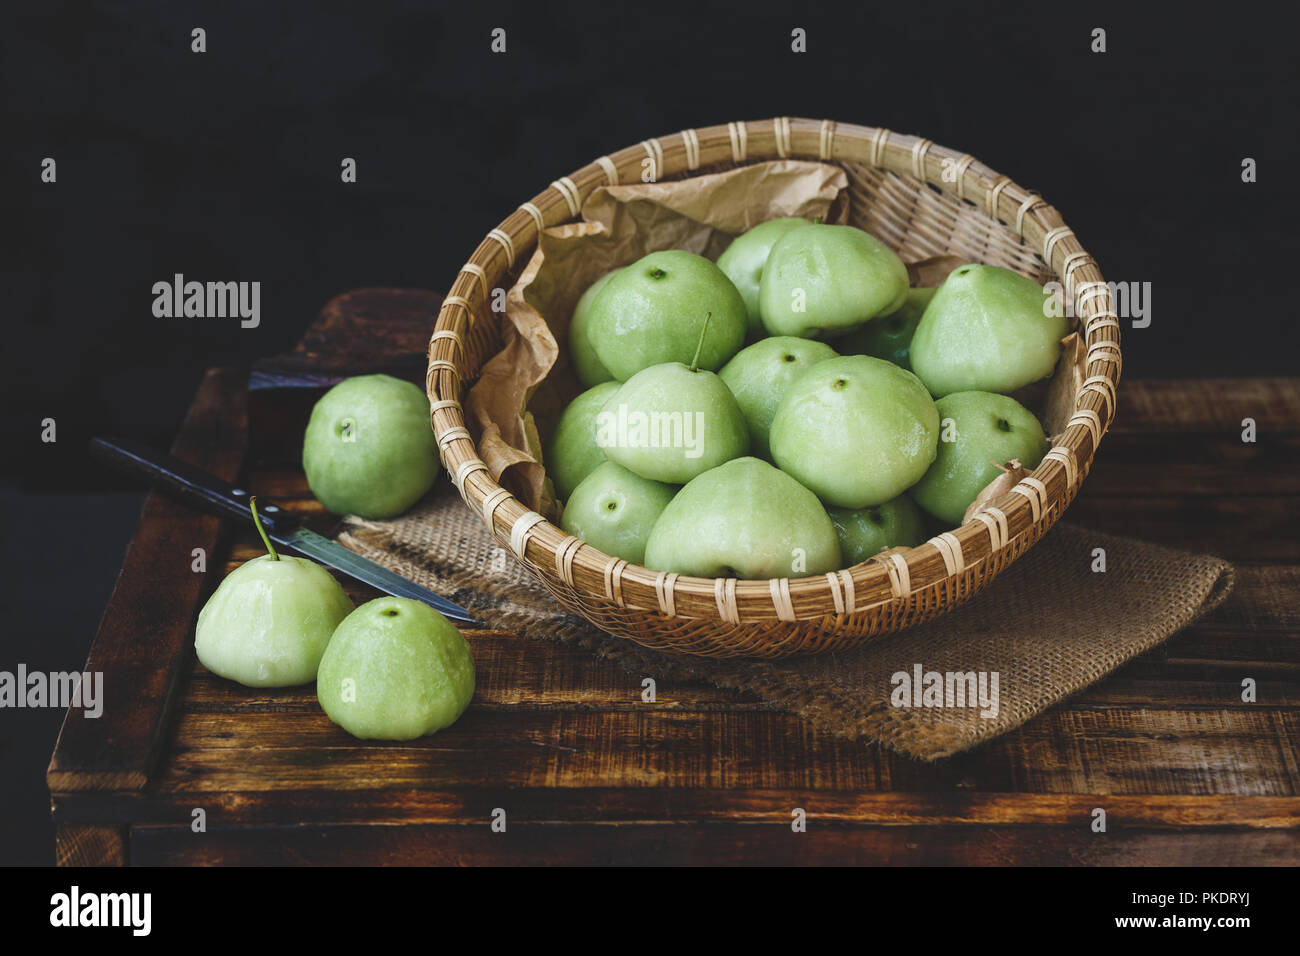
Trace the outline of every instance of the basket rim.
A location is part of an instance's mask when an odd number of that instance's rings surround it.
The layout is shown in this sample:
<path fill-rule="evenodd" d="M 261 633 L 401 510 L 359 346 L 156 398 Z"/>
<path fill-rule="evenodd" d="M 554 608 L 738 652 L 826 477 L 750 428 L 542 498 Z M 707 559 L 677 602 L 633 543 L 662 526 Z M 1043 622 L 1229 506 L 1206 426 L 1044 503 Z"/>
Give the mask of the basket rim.
<path fill-rule="evenodd" d="M 965 573 L 1043 521 L 1053 523 L 1076 493 L 1115 414 L 1117 386 L 1122 365 L 1119 320 L 1099 268 L 1052 205 L 972 157 L 919 136 L 828 120 L 781 117 L 690 129 L 644 141 L 603 156 L 554 182 L 491 229 L 459 272 L 440 309 L 429 345 L 426 387 L 431 403 L 431 420 L 442 460 L 462 498 L 526 565 L 587 597 L 626 608 L 727 623 L 807 620 L 869 611 Z M 585 199 L 598 187 L 643 181 L 644 168 L 652 181 L 729 162 L 733 167 L 780 159 L 863 164 L 917 178 L 1015 231 L 1061 281 L 1086 349 L 1085 373 L 1068 423 L 1037 468 L 975 517 L 914 547 L 892 549 L 851 567 L 824 574 L 770 579 L 700 578 L 652 570 L 609 555 L 567 533 L 519 501 L 491 477 L 468 428 L 460 398 L 467 337 L 488 305 L 494 284 L 534 252 L 541 230 L 578 218 Z"/>

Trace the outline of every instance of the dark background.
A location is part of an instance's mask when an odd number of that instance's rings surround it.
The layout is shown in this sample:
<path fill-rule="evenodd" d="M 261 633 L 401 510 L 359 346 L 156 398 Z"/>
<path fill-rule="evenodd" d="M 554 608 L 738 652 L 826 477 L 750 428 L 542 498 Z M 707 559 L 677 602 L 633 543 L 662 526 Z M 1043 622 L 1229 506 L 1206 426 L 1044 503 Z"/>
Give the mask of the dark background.
<path fill-rule="evenodd" d="M 1126 377 L 1294 375 L 1298 337 L 1287 284 L 1295 263 L 1296 59 L 1291 34 L 1263 8 L 1237 2 L 1201 15 L 1185 5 L 1147 12 L 1131 4 L 1052 10 L 1047 5 L 799 4 L 777 13 L 752 4 L 332 4 L 221 3 L 6 6 L 0 38 L 4 301 L 0 500 L 6 519 L 2 561 L 6 603 L 0 669 L 67 670 L 80 668 L 140 506 L 140 493 L 86 462 L 84 444 L 93 433 L 124 434 L 167 446 L 206 366 L 243 363 L 290 348 L 324 301 L 355 286 L 445 287 L 485 232 L 555 178 L 625 145 L 687 127 L 788 114 L 883 126 L 970 152 L 1055 204 L 1110 280 L 1152 283 L 1152 326 L 1124 332 Z M 0 710 L 0 862 L 50 863 L 53 846 L 43 774 L 62 714 Z M 236 319 L 154 319 L 151 285 L 178 272 L 191 279 L 262 282 L 262 326 L 245 330 Z M 792 28 L 808 30 L 808 53 L 790 53 Z M 190 53 L 191 28 L 207 29 L 207 53 Z M 1090 53 L 1092 28 L 1107 29 L 1108 53 Z M 507 53 L 489 52 L 490 30 L 507 29 Z M 340 161 L 357 159 L 358 183 L 340 182 Z M 1241 160 L 1257 159 L 1259 182 L 1242 184 Z M 56 158 L 58 183 L 42 184 L 40 162 Z M 42 444 L 40 421 L 56 418 L 58 442 Z"/>

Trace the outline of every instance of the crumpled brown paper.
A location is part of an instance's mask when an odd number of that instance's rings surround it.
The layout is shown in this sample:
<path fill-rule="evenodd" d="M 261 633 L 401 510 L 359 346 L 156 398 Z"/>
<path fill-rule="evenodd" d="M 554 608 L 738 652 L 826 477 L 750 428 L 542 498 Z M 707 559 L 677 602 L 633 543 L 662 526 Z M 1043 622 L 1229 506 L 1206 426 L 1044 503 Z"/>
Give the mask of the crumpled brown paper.
<path fill-rule="evenodd" d="M 909 285 L 914 288 L 924 287 L 936 288 L 942 284 L 950 272 L 967 263 L 965 258 L 950 254 L 944 254 L 906 264 L 909 276 Z"/>
<path fill-rule="evenodd" d="M 1076 396 L 1086 377 L 1086 347 L 1082 338 L 1076 330 L 1061 340 L 1062 349 L 1055 372 L 1049 383 L 1039 416 L 1046 435 L 1050 438 L 1064 432 L 1075 410 Z"/>
<path fill-rule="evenodd" d="M 541 461 L 541 445 L 535 422 L 526 409 L 530 394 L 546 376 L 559 354 L 558 343 L 539 314 L 523 304 L 523 290 L 536 274 L 542 260 L 535 255 L 507 295 L 504 348 L 485 363 L 465 402 L 470 427 L 477 426 L 479 454 L 496 480 L 518 497 L 536 507 L 540 502 L 540 490 L 544 477 Z"/>
<path fill-rule="evenodd" d="M 526 505 L 555 520 L 560 510 L 542 463 L 540 433 L 547 433 L 567 403 L 582 389 L 569 367 L 566 343 L 570 316 L 581 294 L 602 275 L 661 249 L 682 249 L 716 260 L 735 236 L 767 219 L 792 216 L 839 224 L 849 220 L 849 178 L 837 165 L 784 159 L 676 181 L 600 187 L 590 195 L 581 210 L 582 221 L 550 227 L 541 233 L 537 248 L 507 295 L 503 323 L 504 348 L 487 362 L 467 396 L 466 407 L 471 427 L 477 426 L 479 453 L 493 477 Z M 1040 412 L 1049 435 L 1070 416 L 1082 356 L 1066 348 L 1050 387 L 1039 386 L 1025 403 Z M 957 255 L 940 255 L 907 264 L 911 286 L 938 286 L 951 271 L 968 261 Z"/>
<path fill-rule="evenodd" d="M 1004 463 L 992 462 L 999 470 L 999 475 L 985 486 L 967 508 L 963 516 L 963 523 L 970 521 L 976 515 L 1003 495 L 1007 493 L 1026 476 L 1031 473 L 1022 465 L 1020 460 L 1014 458 Z"/>

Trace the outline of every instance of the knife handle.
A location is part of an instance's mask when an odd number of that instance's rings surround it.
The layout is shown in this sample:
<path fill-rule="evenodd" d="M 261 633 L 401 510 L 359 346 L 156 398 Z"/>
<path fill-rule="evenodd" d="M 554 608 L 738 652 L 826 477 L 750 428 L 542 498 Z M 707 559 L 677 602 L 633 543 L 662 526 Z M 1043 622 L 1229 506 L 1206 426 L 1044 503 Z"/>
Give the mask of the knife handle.
<path fill-rule="evenodd" d="M 250 520 L 249 493 L 244 489 L 228 484 L 188 463 L 138 442 L 115 439 L 93 438 L 89 449 L 93 457 L 123 471 L 145 478 L 150 485 L 171 491 L 202 510 L 237 520 Z M 298 522 L 291 514 L 272 502 L 262 499 L 258 506 L 259 517 L 268 532 L 285 532 L 297 526 Z"/>

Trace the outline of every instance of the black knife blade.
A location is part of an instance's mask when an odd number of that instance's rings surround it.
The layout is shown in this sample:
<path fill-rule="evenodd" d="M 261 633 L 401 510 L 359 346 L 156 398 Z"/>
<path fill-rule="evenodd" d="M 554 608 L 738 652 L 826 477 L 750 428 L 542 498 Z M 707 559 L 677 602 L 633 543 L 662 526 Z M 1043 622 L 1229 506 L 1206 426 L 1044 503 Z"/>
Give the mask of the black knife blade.
<path fill-rule="evenodd" d="M 300 554 L 318 561 L 391 595 L 418 600 L 433 607 L 450 619 L 475 627 L 484 626 L 462 607 L 408 580 L 305 526 L 301 520 L 274 503 L 259 498 L 259 517 L 270 539 Z M 229 484 L 188 463 L 138 442 L 127 440 L 96 438 L 91 441 L 92 456 L 122 470 L 144 477 L 151 485 L 194 504 L 211 513 L 242 521 L 251 520 L 248 491 Z"/>

